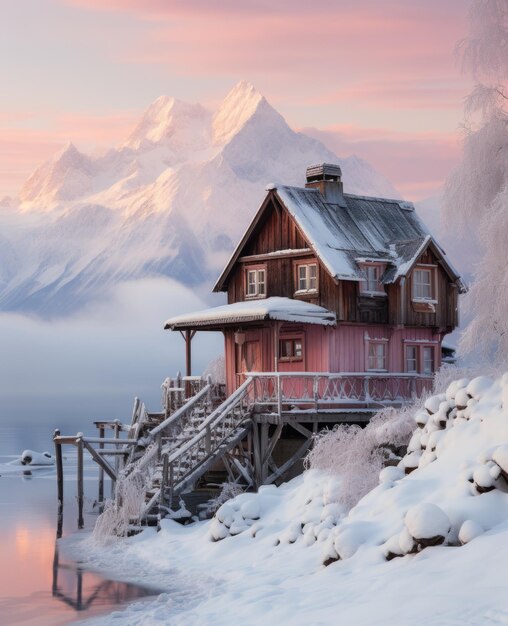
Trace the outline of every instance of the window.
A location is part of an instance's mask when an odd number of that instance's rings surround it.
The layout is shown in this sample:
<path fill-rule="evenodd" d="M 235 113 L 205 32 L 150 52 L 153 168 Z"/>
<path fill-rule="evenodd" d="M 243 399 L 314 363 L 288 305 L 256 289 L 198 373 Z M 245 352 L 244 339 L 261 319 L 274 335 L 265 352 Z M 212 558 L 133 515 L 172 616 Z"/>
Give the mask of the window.
<path fill-rule="evenodd" d="M 304 264 L 300 263 L 296 265 L 296 276 L 297 292 L 317 292 L 318 288 L 318 278 L 317 263 Z"/>
<path fill-rule="evenodd" d="M 433 287 L 433 269 L 428 269 L 418 268 L 413 271 L 413 298 L 419 300 L 434 300 Z"/>
<path fill-rule="evenodd" d="M 406 346 L 406 373 L 418 373 L 418 350 L 417 346 Z"/>
<path fill-rule="evenodd" d="M 246 269 L 246 294 L 248 298 L 262 297 L 266 297 L 266 271 L 265 267 L 259 267 L 257 268 L 250 268 Z"/>
<path fill-rule="evenodd" d="M 435 371 L 435 353 L 436 345 L 405 345 L 405 372 L 410 373 L 428 375 L 432 375 Z"/>
<path fill-rule="evenodd" d="M 423 374 L 430 375 L 434 373 L 434 348 L 426 345 L 423 349 Z"/>
<path fill-rule="evenodd" d="M 381 343 L 379 342 L 369 342 L 368 361 L 368 370 L 386 370 L 386 342 Z"/>
<path fill-rule="evenodd" d="M 366 264 L 360 266 L 364 277 L 360 284 L 360 291 L 365 293 L 374 294 L 385 295 L 384 287 L 381 283 L 381 279 L 384 269 L 384 265 L 378 264 Z"/>
<path fill-rule="evenodd" d="M 303 340 L 301 336 L 299 337 L 295 337 L 281 338 L 279 342 L 279 360 L 292 361 L 297 361 L 303 359 Z"/>

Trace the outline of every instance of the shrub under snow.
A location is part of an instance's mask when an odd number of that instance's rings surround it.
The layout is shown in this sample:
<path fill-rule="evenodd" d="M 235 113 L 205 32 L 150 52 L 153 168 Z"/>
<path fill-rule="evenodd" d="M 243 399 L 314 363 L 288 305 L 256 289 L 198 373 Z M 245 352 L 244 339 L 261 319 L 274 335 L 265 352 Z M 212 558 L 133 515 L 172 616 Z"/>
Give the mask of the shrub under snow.
<path fill-rule="evenodd" d="M 330 430 L 324 430 L 315 436 L 314 444 L 306 459 L 306 468 L 321 470 L 341 478 L 341 491 L 337 500 L 348 509 L 352 507 L 377 484 L 379 475 L 387 460 L 387 456 L 391 454 L 394 460 L 399 460 L 390 450 L 406 447 L 414 428 L 414 406 L 400 409 L 390 407 L 383 410 L 375 416 L 365 428 L 354 425 L 339 425 Z M 422 404 L 423 398 L 417 402 Z"/>

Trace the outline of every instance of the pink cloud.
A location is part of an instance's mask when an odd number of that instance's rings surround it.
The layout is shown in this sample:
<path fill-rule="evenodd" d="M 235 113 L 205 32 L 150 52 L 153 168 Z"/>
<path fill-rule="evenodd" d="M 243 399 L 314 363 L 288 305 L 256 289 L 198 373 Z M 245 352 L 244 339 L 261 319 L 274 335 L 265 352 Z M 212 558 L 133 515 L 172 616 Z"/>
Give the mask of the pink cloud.
<path fill-rule="evenodd" d="M 50 158 L 71 139 L 78 148 L 87 151 L 107 148 L 122 142 L 127 136 L 139 117 L 139 111 L 134 112 L 128 111 L 102 115 L 95 115 L 84 113 L 72 113 L 54 114 L 42 122 L 43 128 L 33 128 L 34 124 L 37 120 L 34 114 L 27 112 L 0 111 L 0 154 L 9 156 L 0 160 L 0 199 L 5 195 L 15 196 L 27 178 L 41 163 Z"/>
<path fill-rule="evenodd" d="M 419 132 L 409 133 L 400 133 L 379 129 L 368 129 L 349 126 L 336 126 L 322 130 L 311 128 L 301 129 L 306 133 L 318 139 L 340 156 L 355 154 L 369 162 L 392 182 L 403 195 L 412 200 L 418 200 L 436 194 L 441 188 L 447 175 L 458 162 L 460 155 L 460 140 L 456 133 Z"/>

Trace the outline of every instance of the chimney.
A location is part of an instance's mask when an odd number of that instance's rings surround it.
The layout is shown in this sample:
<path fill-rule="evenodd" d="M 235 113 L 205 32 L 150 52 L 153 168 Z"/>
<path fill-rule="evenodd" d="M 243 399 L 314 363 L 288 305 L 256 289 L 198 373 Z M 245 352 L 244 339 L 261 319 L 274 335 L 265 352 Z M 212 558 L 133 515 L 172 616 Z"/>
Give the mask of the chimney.
<path fill-rule="evenodd" d="M 306 174 L 306 188 L 315 188 L 319 190 L 324 197 L 327 203 L 337 205 L 346 208 L 346 203 L 343 194 L 343 184 L 341 178 L 342 174 L 340 166 L 336 164 L 323 163 L 307 167 Z"/>

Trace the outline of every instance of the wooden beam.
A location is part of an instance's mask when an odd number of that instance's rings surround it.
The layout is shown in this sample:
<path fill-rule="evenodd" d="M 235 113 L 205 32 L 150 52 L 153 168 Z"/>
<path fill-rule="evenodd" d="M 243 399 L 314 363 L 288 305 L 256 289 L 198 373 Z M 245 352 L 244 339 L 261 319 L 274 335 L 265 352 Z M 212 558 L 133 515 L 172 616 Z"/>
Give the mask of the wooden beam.
<path fill-rule="evenodd" d="M 295 430 L 306 437 L 307 438 L 312 438 L 313 432 L 308 429 L 302 425 L 295 421 L 288 421 L 287 424 Z M 314 423 L 317 425 L 317 422 Z"/>
<path fill-rule="evenodd" d="M 262 461 L 263 463 L 267 463 L 272 454 L 275 447 L 281 435 L 283 427 L 283 423 L 279 423 L 276 428 L 274 433 L 268 444 L 268 446 Z"/>
<path fill-rule="evenodd" d="M 107 462 L 86 440 L 82 440 L 83 445 L 90 454 L 95 462 L 98 464 L 102 471 L 106 473 L 111 479 L 111 480 L 116 481 L 117 476 L 115 472 L 111 466 Z"/>
<path fill-rule="evenodd" d="M 311 440 L 307 439 L 300 447 L 291 458 L 287 461 L 274 473 L 267 477 L 264 484 L 270 484 L 279 478 L 297 462 L 307 450 L 311 444 Z"/>

